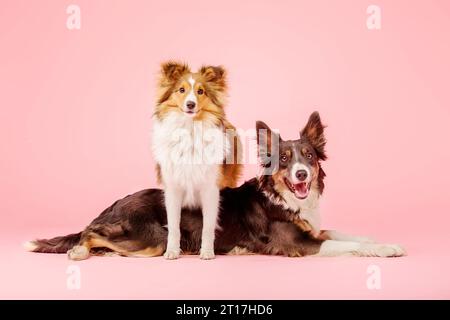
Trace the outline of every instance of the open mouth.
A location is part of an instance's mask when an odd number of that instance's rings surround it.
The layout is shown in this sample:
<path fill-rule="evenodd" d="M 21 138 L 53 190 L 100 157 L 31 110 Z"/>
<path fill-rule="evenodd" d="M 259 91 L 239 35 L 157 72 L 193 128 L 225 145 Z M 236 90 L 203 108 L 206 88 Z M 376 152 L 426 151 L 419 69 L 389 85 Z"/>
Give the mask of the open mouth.
<path fill-rule="evenodd" d="M 307 198 L 309 194 L 311 183 L 303 182 L 302 182 L 295 184 L 291 183 L 288 178 L 284 178 L 284 181 L 286 185 L 293 194 L 294 192 L 295 197 L 302 200 Z"/>
<path fill-rule="evenodd" d="M 196 112 L 188 110 L 189 111 L 184 111 L 186 114 L 192 116 L 196 114 Z"/>

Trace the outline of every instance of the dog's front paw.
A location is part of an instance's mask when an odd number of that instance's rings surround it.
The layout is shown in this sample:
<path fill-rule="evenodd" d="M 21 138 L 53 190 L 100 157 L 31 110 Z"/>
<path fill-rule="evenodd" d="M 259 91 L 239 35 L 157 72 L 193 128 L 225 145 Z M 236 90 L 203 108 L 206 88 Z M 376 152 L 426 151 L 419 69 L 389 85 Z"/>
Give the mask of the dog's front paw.
<path fill-rule="evenodd" d="M 407 254 L 405 249 L 399 245 L 395 244 L 363 244 L 360 246 L 362 246 L 359 252 L 362 256 L 377 257 L 397 257 L 404 256 Z"/>
<path fill-rule="evenodd" d="M 165 253 L 164 252 L 164 257 L 169 260 L 171 260 L 178 259 L 180 255 L 180 249 L 167 249 Z"/>
<path fill-rule="evenodd" d="M 88 248 L 84 246 L 76 245 L 71 249 L 67 251 L 68 257 L 69 259 L 77 261 L 87 259 L 89 256 L 89 250 Z"/>
<path fill-rule="evenodd" d="M 215 258 L 214 250 L 212 249 L 201 249 L 200 252 L 200 259 L 206 260 L 210 260 Z"/>
<path fill-rule="evenodd" d="M 406 250 L 401 246 L 397 244 L 389 244 L 385 245 L 380 245 L 380 253 L 385 254 L 381 256 L 388 257 L 397 257 L 406 256 L 407 254 Z"/>

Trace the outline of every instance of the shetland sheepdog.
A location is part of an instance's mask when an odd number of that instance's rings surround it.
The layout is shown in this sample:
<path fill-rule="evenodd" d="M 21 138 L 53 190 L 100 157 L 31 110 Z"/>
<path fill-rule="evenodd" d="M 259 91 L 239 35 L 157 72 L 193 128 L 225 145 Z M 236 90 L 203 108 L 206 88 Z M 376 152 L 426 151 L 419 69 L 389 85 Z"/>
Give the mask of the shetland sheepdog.
<path fill-rule="evenodd" d="M 201 208 L 203 213 L 202 241 L 200 255 L 201 259 L 214 259 L 214 243 L 219 203 L 219 190 L 225 187 L 235 187 L 240 173 L 239 147 L 240 143 L 233 126 L 226 120 L 224 108 L 227 91 L 226 72 L 222 66 L 203 66 L 194 74 L 186 64 L 167 62 L 162 65 L 158 89 L 158 100 L 153 119 L 153 151 L 157 164 L 158 177 L 164 188 L 164 197 L 167 211 L 168 239 L 166 251 L 164 255 L 167 259 L 177 259 L 180 253 L 180 216 L 183 208 Z"/>
<path fill-rule="evenodd" d="M 307 256 L 341 256 L 345 255 L 362 256 L 395 257 L 407 254 L 401 246 L 393 244 L 379 244 L 362 237 L 346 235 L 333 231 L 312 231 L 314 228 L 309 221 L 302 218 L 303 213 L 307 217 L 315 219 L 318 202 L 323 191 L 325 174 L 320 163 L 326 159 L 324 129 L 318 113 L 313 113 L 297 140 L 285 140 L 262 122 L 257 122 L 258 148 L 262 170 L 259 176 L 248 181 L 236 188 L 225 188 L 220 191 L 220 205 L 219 216 L 221 223 L 215 243 L 215 252 L 219 254 L 256 254 L 281 255 L 294 257 Z M 163 191 L 158 189 L 143 190 L 117 201 L 99 215 L 84 231 L 65 236 L 28 242 L 25 247 L 30 251 L 49 253 L 68 253 L 69 258 L 75 260 L 85 259 L 92 255 L 117 255 L 133 257 L 147 257 L 160 256 L 166 251 L 168 231 L 166 226 L 168 222 L 167 207 L 164 203 L 165 196 Z M 201 208 L 183 207 L 180 223 L 181 235 L 181 248 L 185 253 L 198 254 L 202 247 L 202 212 Z"/>

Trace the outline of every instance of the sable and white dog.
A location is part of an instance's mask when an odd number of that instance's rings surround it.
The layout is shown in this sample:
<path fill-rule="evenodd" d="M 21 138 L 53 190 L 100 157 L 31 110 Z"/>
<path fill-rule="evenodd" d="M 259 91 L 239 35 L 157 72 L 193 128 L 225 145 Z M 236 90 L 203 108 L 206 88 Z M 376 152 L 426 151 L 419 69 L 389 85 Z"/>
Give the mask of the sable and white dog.
<path fill-rule="evenodd" d="M 202 208 L 203 220 L 200 259 L 214 259 L 214 243 L 219 204 L 219 190 L 225 187 L 235 187 L 241 170 L 240 159 L 240 142 L 235 132 L 235 128 L 226 120 L 224 109 L 227 87 L 225 69 L 220 66 L 204 66 L 196 73 L 191 72 L 186 64 L 171 62 L 162 64 L 158 90 L 158 100 L 153 119 L 153 150 L 156 161 L 159 180 L 163 185 L 168 221 L 168 239 L 166 251 L 164 255 L 167 259 L 177 259 L 180 254 L 180 217 L 182 208 Z"/>

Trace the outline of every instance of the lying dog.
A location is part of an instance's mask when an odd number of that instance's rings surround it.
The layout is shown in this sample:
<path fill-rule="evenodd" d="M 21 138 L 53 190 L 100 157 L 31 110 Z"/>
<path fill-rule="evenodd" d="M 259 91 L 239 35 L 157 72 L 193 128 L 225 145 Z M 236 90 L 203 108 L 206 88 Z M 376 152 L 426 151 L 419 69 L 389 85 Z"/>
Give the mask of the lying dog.
<path fill-rule="evenodd" d="M 346 255 L 391 257 L 404 255 L 405 251 L 398 245 L 369 243 L 363 238 L 342 235 L 336 232 L 328 231 L 317 232 L 307 219 L 315 220 L 317 203 L 324 187 L 324 174 L 319 161 L 326 159 L 324 148 L 325 142 L 323 126 L 318 113 L 313 113 L 298 140 L 285 141 L 262 122 L 257 123 L 259 154 L 263 170 L 260 176 L 246 182 L 238 188 L 225 188 L 220 192 L 221 202 L 219 216 L 220 229 L 218 229 L 215 241 L 215 251 L 219 254 L 257 254 L 280 255 L 295 257 L 312 255 L 317 256 L 339 256 Z M 68 253 L 69 259 L 78 260 L 87 259 L 91 253 L 100 255 L 110 252 L 124 256 L 141 257 L 161 256 L 165 251 L 167 243 L 167 218 L 163 191 L 158 189 L 151 189 L 138 192 L 117 201 L 103 212 L 82 232 L 52 239 L 28 242 L 26 246 L 29 251 L 51 253 Z M 188 209 L 184 208 L 181 217 L 181 250 L 187 254 L 198 254 L 201 248 L 202 226 L 202 213 L 200 209 Z"/>

